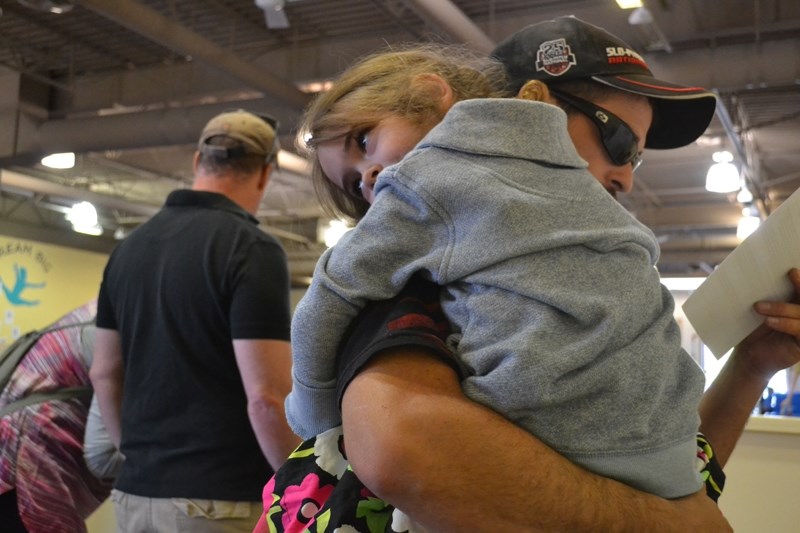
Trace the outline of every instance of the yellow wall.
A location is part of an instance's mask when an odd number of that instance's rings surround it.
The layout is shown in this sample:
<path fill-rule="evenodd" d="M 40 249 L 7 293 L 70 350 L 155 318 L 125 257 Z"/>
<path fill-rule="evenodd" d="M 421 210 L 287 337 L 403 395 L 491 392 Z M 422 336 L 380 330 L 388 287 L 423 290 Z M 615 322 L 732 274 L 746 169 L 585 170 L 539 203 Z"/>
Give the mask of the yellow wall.
<path fill-rule="evenodd" d="M 0 349 L 24 332 L 48 325 L 66 313 L 96 297 L 102 275 L 107 259 L 107 255 L 0 235 L 0 280 L 2 284 L 0 291 Z"/>

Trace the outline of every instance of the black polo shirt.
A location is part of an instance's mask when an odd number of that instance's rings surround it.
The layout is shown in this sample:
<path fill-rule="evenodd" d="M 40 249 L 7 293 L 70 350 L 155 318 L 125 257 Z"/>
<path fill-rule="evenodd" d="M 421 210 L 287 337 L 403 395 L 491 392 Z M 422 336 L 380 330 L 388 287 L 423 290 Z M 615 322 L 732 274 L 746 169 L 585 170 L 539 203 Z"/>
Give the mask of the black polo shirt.
<path fill-rule="evenodd" d="M 248 419 L 245 393 L 232 346 L 232 339 L 289 339 L 290 319 L 288 268 L 284 251 L 274 238 L 257 229 L 257 220 L 225 196 L 208 192 L 181 190 L 170 194 L 163 209 L 116 247 L 106 267 L 98 301 L 97 327 L 117 330 L 121 338 L 125 368 L 122 413 L 122 447 L 127 460 L 115 487 L 125 492 L 150 497 L 188 497 L 210 499 L 258 501 L 271 470 L 258 445 Z"/>

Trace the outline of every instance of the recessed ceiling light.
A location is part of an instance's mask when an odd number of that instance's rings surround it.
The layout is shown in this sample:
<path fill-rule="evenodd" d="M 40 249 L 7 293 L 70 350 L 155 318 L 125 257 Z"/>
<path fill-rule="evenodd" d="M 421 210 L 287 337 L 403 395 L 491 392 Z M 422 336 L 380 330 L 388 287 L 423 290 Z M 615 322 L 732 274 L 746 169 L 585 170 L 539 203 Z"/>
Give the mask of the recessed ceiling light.
<path fill-rule="evenodd" d="M 59 169 L 69 169 L 74 167 L 75 161 L 75 154 L 71 152 L 67 153 L 57 153 L 46 156 L 41 160 L 41 164 L 50 168 Z"/>

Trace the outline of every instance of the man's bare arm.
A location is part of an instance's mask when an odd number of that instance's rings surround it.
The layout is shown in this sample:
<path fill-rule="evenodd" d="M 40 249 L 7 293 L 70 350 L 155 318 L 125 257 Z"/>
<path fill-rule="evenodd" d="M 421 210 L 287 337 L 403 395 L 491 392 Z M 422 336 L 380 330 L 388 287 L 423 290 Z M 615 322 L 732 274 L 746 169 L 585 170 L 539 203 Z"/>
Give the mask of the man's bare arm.
<path fill-rule="evenodd" d="M 277 470 L 301 441 L 291 430 L 286 421 L 284 406 L 285 399 L 291 388 L 291 348 L 289 342 L 276 340 L 239 339 L 233 341 L 237 364 L 241 375 L 248 402 L 248 414 L 253 429 L 262 451 L 272 467 Z"/>
<path fill-rule="evenodd" d="M 96 328 L 92 364 L 90 370 L 90 377 L 95 393 L 103 422 L 113 444 L 119 449 L 121 437 L 121 427 L 120 418 L 122 399 L 124 369 L 120 336 L 116 330 Z"/>
<path fill-rule="evenodd" d="M 765 317 L 765 323 L 754 331 L 737 346 L 724 367 L 704 396 L 700 405 L 701 429 L 712 443 L 719 462 L 724 466 L 729 458 L 758 399 L 775 373 L 800 361 L 800 306 L 796 303 L 800 298 L 800 270 L 794 268 L 787 274 L 795 289 L 795 297 L 792 302 L 759 302 L 754 307 L 755 311 Z"/>
<path fill-rule="evenodd" d="M 426 353 L 398 349 L 386 352 L 369 363 L 347 388 L 342 402 L 346 452 L 354 470 L 367 487 L 431 531 L 495 532 L 500 531 L 645 531 L 652 532 L 731 531 L 715 504 L 702 492 L 674 502 L 643 493 L 615 481 L 594 475 L 569 462 L 540 441 L 492 411 L 464 397 L 453 369 Z"/>

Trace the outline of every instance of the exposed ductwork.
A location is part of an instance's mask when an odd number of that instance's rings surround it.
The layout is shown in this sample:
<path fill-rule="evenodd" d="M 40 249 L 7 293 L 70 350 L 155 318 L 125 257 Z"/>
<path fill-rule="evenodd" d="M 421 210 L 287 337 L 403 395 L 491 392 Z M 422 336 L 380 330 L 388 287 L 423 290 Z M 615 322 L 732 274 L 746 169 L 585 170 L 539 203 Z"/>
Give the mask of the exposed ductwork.
<path fill-rule="evenodd" d="M 309 100 L 309 96 L 287 82 L 269 74 L 262 69 L 255 68 L 250 64 L 197 34 L 170 20 L 151 8 L 130 0 L 77 0 L 77 3 L 166 47 L 179 53 L 192 56 L 241 80 L 249 86 L 278 98 L 287 104 L 301 110 Z"/>
<path fill-rule="evenodd" d="M 406 0 L 407 4 L 416 10 L 432 23 L 453 37 L 456 41 L 469 45 L 477 51 L 487 54 L 492 51 L 496 43 L 475 24 L 454 4 L 449 0 Z"/>
<path fill-rule="evenodd" d="M 194 143 L 197 132 L 214 113 L 231 108 L 232 103 L 147 110 L 125 109 L 126 113 L 45 121 L 41 113 L 31 113 L 28 104 L 20 103 L 19 109 L 13 114 L 0 110 L 0 119 L 17 127 L 0 133 L 0 165 L 37 160 L 42 154 L 65 150 L 78 152 L 128 149 Z M 78 0 L 78 3 L 181 53 L 189 54 L 265 93 L 265 99 L 239 102 L 247 107 L 270 109 L 282 124 L 295 125 L 308 96 L 287 83 L 249 64 L 147 7 L 129 0 L 106 2 L 98 0 Z M 754 74 L 738 67 L 741 57 L 762 54 L 781 56 L 794 53 L 792 41 L 777 41 L 766 44 L 737 45 L 716 48 L 713 52 L 713 69 L 708 69 L 708 58 L 693 52 L 656 55 L 647 59 L 660 76 L 680 82 L 684 80 L 712 88 L 722 88 L 753 83 L 770 86 L 790 85 L 795 83 L 792 69 L 764 68 L 759 73 L 760 79 L 746 79 Z M 468 42 L 482 50 L 490 50 L 495 43 L 449 0 L 405 0 L 408 5 L 421 12 L 440 28 L 461 42 Z M 279 105 L 273 98 L 290 105 Z"/>
<path fill-rule="evenodd" d="M 117 150 L 192 144 L 196 143 L 198 135 L 208 120 L 217 114 L 231 108 L 231 104 L 214 104 L 149 111 L 132 112 L 46 121 L 38 124 L 34 131 L 27 132 L 21 131 L 18 153 L 46 153 L 64 151 L 71 151 L 79 153 L 112 149 Z M 248 102 L 248 108 L 259 108 L 258 101 Z"/>
<path fill-rule="evenodd" d="M 88 201 L 97 206 L 101 206 L 112 209 L 117 209 L 131 214 L 149 217 L 156 213 L 160 206 L 149 206 L 141 203 L 128 201 L 122 198 L 118 198 L 108 195 L 94 193 L 90 191 L 60 184 L 45 180 L 34 178 L 15 172 L 7 170 L 0 170 L 0 184 L 4 188 L 9 188 L 32 192 L 43 195 L 75 199 Z"/>

